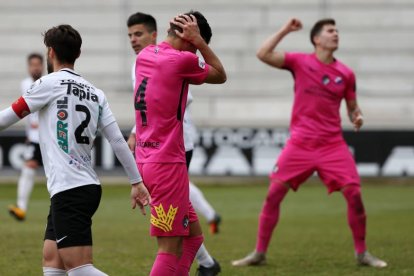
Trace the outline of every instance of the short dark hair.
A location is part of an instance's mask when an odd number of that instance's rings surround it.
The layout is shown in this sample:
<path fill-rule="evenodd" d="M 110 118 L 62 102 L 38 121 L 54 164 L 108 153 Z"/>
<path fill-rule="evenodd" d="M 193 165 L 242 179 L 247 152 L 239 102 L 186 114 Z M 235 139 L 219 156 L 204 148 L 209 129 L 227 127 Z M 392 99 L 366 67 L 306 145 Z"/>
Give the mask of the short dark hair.
<path fill-rule="evenodd" d="M 327 19 L 322 19 L 317 21 L 312 28 L 310 34 L 310 39 L 311 43 L 315 46 L 315 43 L 313 39 L 315 36 L 319 35 L 319 34 L 325 25 L 336 25 L 336 23 L 334 19 L 330 18 L 325 18 Z"/>
<path fill-rule="evenodd" d="M 55 51 L 57 58 L 60 62 L 65 63 L 74 64 L 75 61 L 79 56 L 81 52 L 82 39 L 78 31 L 69 25 L 60 25 L 51 28 L 44 33 L 44 43 L 47 47 L 51 47 Z"/>
<path fill-rule="evenodd" d="M 127 27 L 130 27 L 134 25 L 141 24 L 142 24 L 147 28 L 148 32 L 158 31 L 157 30 L 157 24 L 155 18 L 151 15 L 139 12 L 133 14 L 128 18 L 127 23 Z"/>
<path fill-rule="evenodd" d="M 192 15 L 197 19 L 197 23 L 199 28 L 201 36 L 208 45 L 210 41 L 212 36 L 212 31 L 210 26 L 206 18 L 199 11 L 195 11 L 191 10 L 190 12 L 184 14 L 187 15 Z M 175 34 L 174 30 L 179 30 L 177 31 L 182 32 L 182 28 L 172 23 L 170 23 L 170 29 L 171 33 Z"/>
<path fill-rule="evenodd" d="M 31 60 L 34 59 L 39 59 L 42 64 L 43 64 L 43 55 L 42 55 L 38 53 L 30 53 L 27 57 L 27 61 L 29 64 Z"/>

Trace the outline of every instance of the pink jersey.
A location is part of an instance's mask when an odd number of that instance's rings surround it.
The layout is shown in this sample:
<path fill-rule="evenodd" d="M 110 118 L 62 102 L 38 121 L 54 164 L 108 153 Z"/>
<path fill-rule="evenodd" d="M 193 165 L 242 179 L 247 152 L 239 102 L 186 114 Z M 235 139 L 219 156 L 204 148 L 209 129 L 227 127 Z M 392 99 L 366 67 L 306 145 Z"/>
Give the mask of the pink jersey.
<path fill-rule="evenodd" d="M 148 163 L 152 162 L 163 163 L 185 163 L 185 151 L 183 137 L 183 117 L 186 104 L 189 84 L 201 84 L 207 78 L 209 67 L 196 55 L 187 51 L 178 51 L 166 42 L 156 45 L 152 45 L 145 48 L 138 54 L 136 62 L 134 105 L 136 112 L 136 163 Z"/>
<path fill-rule="evenodd" d="M 340 112 L 340 106 L 342 99 L 351 100 L 356 99 L 356 89 L 355 76 L 352 70 L 337 60 L 330 64 L 325 64 L 319 61 L 315 54 L 299 53 L 285 53 L 285 59 L 284 68 L 292 72 L 295 81 L 295 85 L 294 89 L 295 93 L 290 128 L 291 137 L 293 141 L 304 142 L 320 141 L 321 143 L 342 140 L 342 134 Z"/>

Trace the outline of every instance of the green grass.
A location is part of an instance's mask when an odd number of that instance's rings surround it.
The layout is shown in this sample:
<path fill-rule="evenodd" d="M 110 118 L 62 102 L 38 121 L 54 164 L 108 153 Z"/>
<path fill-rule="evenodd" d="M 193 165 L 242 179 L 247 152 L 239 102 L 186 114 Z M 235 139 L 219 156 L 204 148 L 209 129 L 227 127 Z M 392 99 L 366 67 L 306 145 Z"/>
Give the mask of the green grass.
<path fill-rule="evenodd" d="M 371 252 L 385 259 L 389 264 L 388 268 L 381 270 L 355 266 L 351 235 L 346 222 L 346 212 L 344 200 L 339 192 L 327 197 L 325 188 L 321 185 L 304 185 L 298 193 L 290 192 L 282 206 L 282 214 L 268 253 L 268 265 L 260 267 L 234 268 L 230 266 L 230 261 L 244 256 L 254 248 L 258 215 L 268 186 L 263 184 L 249 185 L 201 186 L 202 190 L 223 218 L 221 233 L 215 236 L 208 235 L 206 226 L 205 243 L 209 251 L 222 265 L 223 275 L 414 275 L 412 263 L 414 259 L 414 185 L 376 185 L 372 183 L 364 187 L 363 194 L 368 215 L 368 233 L 367 240 Z M 129 188 L 125 186 L 104 186 L 102 202 L 94 219 L 93 229 L 94 241 L 94 258 L 96 266 L 110 275 L 148 275 L 157 250 L 155 240 L 149 236 L 149 217 L 144 217 L 129 208 Z M 27 220 L 22 223 L 11 218 L 6 211 L 7 205 L 15 201 L 16 185 L 0 185 L 0 205 L 4 209 L 0 213 L 0 275 L 41 275 L 41 262 L 42 240 L 49 204 L 48 195 L 44 185 L 37 185 L 32 196 Z M 207 225 L 201 217 L 202 225 Z M 193 275 L 197 265 L 193 265 Z"/>

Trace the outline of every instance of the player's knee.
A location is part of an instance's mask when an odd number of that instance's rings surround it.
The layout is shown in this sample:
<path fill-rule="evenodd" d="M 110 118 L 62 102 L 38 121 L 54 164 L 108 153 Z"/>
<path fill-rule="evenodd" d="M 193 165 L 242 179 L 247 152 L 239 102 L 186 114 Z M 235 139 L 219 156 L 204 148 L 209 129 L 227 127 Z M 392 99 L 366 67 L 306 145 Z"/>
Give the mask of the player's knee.
<path fill-rule="evenodd" d="M 348 202 L 349 208 L 353 209 L 356 213 L 363 213 L 365 212 L 362 200 L 361 190 L 359 186 L 355 185 L 350 185 L 344 189 L 343 192 L 344 196 Z"/>
<path fill-rule="evenodd" d="M 283 199 L 286 194 L 289 190 L 289 184 L 283 182 L 278 180 L 272 180 L 270 185 L 268 193 L 266 199 L 266 201 L 275 201 L 276 198 L 279 198 L 281 200 Z"/>
<path fill-rule="evenodd" d="M 61 266 L 61 264 L 60 257 L 59 257 L 57 249 L 55 249 L 50 246 L 44 246 L 43 250 L 42 263 L 44 267 L 57 267 Z"/>

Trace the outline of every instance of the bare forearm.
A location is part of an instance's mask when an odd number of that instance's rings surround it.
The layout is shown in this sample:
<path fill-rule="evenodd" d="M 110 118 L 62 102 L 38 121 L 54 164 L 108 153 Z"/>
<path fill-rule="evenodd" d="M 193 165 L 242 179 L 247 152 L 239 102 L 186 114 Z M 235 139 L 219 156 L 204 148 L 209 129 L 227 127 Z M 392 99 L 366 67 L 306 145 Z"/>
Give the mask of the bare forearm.
<path fill-rule="evenodd" d="M 261 60 L 266 59 L 267 56 L 273 53 L 273 52 L 283 38 L 289 33 L 286 29 L 282 28 L 277 32 L 273 34 L 265 40 L 257 52 L 257 57 Z"/>
<path fill-rule="evenodd" d="M 362 116 L 362 112 L 358 105 L 355 103 L 351 103 L 353 104 L 348 104 L 347 109 L 349 118 L 351 122 L 353 122 L 355 118 L 359 117 L 357 116 Z"/>

